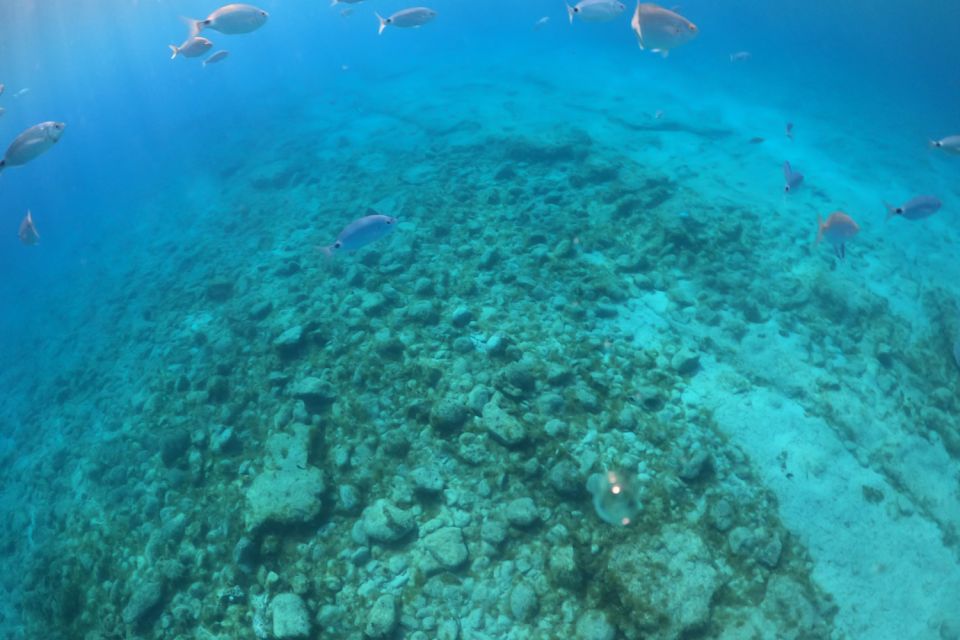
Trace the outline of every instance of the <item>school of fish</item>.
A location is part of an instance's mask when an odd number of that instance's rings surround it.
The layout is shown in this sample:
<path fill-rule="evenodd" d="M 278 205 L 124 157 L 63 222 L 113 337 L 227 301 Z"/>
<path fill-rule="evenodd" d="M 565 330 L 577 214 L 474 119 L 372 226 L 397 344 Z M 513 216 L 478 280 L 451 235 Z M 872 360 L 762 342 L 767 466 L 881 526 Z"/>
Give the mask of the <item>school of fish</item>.
<path fill-rule="evenodd" d="M 213 31 L 226 35 L 248 34 L 263 27 L 270 17 L 267 12 L 251 4 L 231 3 L 217 8 L 202 19 L 184 18 L 189 32 L 180 45 L 170 44 L 171 58 L 204 58 L 202 67 L 221 62 L 228 57 L 229 51 L 220 49 L 207 56 L 215 44 L 200 33 Z M 678 8 L 668 8 L 652 3 L 637 2 L 631 17 L 630 27 L 640 48 L 667 57 L 671 51 L 694 40 L 699 34 L 699 27 L 678 12 Z M 29 163 L 48 151 L 60 141 L 66 126 L 64 122 L 46 121 L 27 128 L 13 139 L 0 162 L 0 171 Z M 372 211 L 346 225 L 333 243 L 322 249 L 330 257 L 341 251 L 355 251 L 386 236 L 396 228 L 397 219 Z M 828 241 L 840 259 L 845 257 L 846 243 L 859 233 L 860 227 L 849 214 L 836 210 L 825 219 L 818 215 L 816 242 Z M 565 4 L 569 22 L 602 23 L 617 20 L 626 10 L 626 5 L 618 0 L 581 0 L 573 4 Z M 417 6 L 399 10 L 386 17 L 375 12 L 380 36 L 389 27 L 409 29 L 418 28 L 434 21 L 439 14 L 429 7 Z M 913 221 L 923 220 L 940 210 L 942 203 L 935 195 L 919 195 L 900 205 L 886 204 L 888 218 L 899 217 Z M 40 237 L 29 210 L 19 225 L 18 236 L 23 244 L 32 246 L 38 243 Z M 804 182 L 806 176 L 794 169 L 789 161 L 783 161 L 784 193 L 794 193 Z M 960 155 L 960 135 L 951 135 L 929 142 L 930 147 L 954 155 Z M 745 63 L 753 57 L 747 50 L 729 54 L 730 63 Z M 331 0 L 331 6 L 359 4 L 365 0 Z M 532 27 L 538 31 L 549 24 L 549 16 L 543 16 Z M 794 140 L 794 124 L 788 121 L 785 128 L 787 139 Z M 19 99 L 28 94 L 30 88 L 21 88 L 12 96 Z M 339 12 L 342 17 L 348 17 L 354 10 L 348 8 Z M 762 143 L 764 138 L 753 138 L 751 142 Z M 6 86 L 0 82 L 0 97 Z M 654 119 L 662 117 L 662 111 L 658 111 Z M 0 105 L 0 117 L 6 110 Z"/>

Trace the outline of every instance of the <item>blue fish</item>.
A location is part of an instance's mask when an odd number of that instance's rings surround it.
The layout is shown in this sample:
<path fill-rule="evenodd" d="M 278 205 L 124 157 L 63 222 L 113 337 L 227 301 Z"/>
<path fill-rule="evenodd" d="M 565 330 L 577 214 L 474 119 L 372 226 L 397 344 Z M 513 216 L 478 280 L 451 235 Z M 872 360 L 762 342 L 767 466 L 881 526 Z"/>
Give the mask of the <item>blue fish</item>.
<path fill-rule="evenodd" d="M 898 215 L 910 220 L 918 220 L 931 216 L 941 208 L 942 204 L 940 200 L 934 196 L 925 195 L 921 195 L 913 198 L 901 206 L 896 206 L 884 203 L 887 209 L 887 219 L 892 217 Z"/>
<path fill-rule="evenodd" d="M 395 229 L 397 220 L 396 218 L 379 214 L 372 210 L 368 210 L 368 214 L 348 224 L 339 234 L 334 243 L 321 249 L 328 256 L 333 256 L 335 252 L 344 251 L 353 252 L 389 234 Z"/>

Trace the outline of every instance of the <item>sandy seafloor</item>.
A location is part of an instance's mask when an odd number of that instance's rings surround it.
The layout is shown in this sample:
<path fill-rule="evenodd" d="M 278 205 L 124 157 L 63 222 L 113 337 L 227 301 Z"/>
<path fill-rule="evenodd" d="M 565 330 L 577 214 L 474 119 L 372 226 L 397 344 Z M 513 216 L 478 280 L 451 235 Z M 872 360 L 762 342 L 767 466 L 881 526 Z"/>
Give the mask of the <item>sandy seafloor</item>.
<path fill-rule="evenodd" d="M 959 372 L 950 350 L 959 331 L 957 160 L 925 150 L 922 126 L 855 128 L 861 104 L 815 96 L 785 117 L 776 97 L 703 86 L 696 97 L 640 71 L 623 73 L 620 84 L 566 67 L 459 77 L 448 68 L 369 80 L 345 74 L 338 91 L 278 111 L 254 130 L 238 126 L 207 154 L 186 158 L 164 192 L 131 207 L 122 235 L 76 249 L 76 271 L 38 288 L 15 282 L 35 320 L 4 329 L 1 414 L 12 437 L 0 442 L 3 636 L 13 638 L 292 638 L 306 619 L 311 638 L 960 638 Z M 584 487 L 588 475 L 608 469 L 630 470 L 640 510 L 627 528 L 604 523 Z M 394 235 L 356 254 L 326 261 L 317 249 L 368 206 L 401 219 Z M 841 263 L 813 241 L 816 215 L 840 208 L 852 213 L 864 228 Z M 923 222 L 884 219 L 883 201 L 925 191 L 939 193 L 944 210 Z M 784 197 L 779 170 L 785 158 L 808 175 L 803 189 Z M 794 142 L 782 134 L 787 119 L 797 122 Z"/>

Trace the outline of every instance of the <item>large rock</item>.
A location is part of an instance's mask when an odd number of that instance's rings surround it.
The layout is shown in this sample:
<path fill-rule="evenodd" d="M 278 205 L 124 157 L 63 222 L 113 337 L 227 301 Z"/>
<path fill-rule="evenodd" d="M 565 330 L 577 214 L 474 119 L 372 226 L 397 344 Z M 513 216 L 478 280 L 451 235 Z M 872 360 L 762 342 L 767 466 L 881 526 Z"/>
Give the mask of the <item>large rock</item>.
<path fill-rule="evenodd" d="M 666 527 L 658 540 L 646 545 L 627 543 L 613 547 L 608 558 L 604 578 L 610 581 L 610 592 L 617 595 L 620 615 L 617 623 L 628 637 L 641 637 L 652 640 L 670 640 L 693 636 L 708 626 L 711 613 L 711 602 L 723 579 L 716 567 L 705 544 L 696 534 L 678 527 Z"/>
<path fill-rule="evenodd" d="M 155 611 L 163 596 L 163 586 L 161 582 L 156 580 L 146 580 L 135 587 L 122 613 L 123 622 L 129 625 L 135 625 L 144 622 L 151 612 Z"/>
<path fill-rule="evenodd" d="M 291 387 L 291 394 L 298 399 L 303 400 L 308 409 L 312 412 L 315 413 L 332 403 L 336 398 L 335 392 L 331 384 L 326 379 L 309 376 L 297 382 Z"/>
<path fill-rule="evenodd" d="M 380 499 L 363 511 L 361 521 L 363 531 L 368 538 L 377 542 L 386 543 L 398 541 L 415 529 L 414 513 L 401 509 L 384 499 Z"/>
<path fill-rule="evenodd" d="M 368 638 L 387 638 L 393 633 L 398 624 L 398 603 L 396 597 L 390 594 L 384 594 L 377 599 L 368 616 L 367 623 L 364 633 Z"/>
<path fill-rule="evenodd" d="M 246 493 L 248 508 L 245 514 L 245 520 L 248 528 L 255 529 L 267 523 L 282 524 L 294 524 L 307 523 L 318 516 L 322 508 L 321 496 L 325 491 L 323 476 L 319 469 L 310 466 L 302 468 L 267 469 L 256 477 Z"/>
<path fill-rule="evenodd" d="M 515 447 L 521 445 L 527 440 L 528 434 L 523 424 L 499 406 L 501 396 L 498 394 L 483 406 L 481 421 L 484 427 L 495 440 L 508 447 Z"/>
<path fill-rule="evenodd" d="M 294 422 L 287 431 L 277 432 L 268 437 L 265 446 L 267 456 L 265 462 L 266 467 L 270 469 L 301 469 L 307 467 L 310 441 L 310 426 Z"/>
<path fill-rule="evenodd" d="M 270 605 L 273 621 L 273 636 L 279 640 L 285 640 L 308 637 L 310 631 L 310 619 L 306 606 L 301 597 L 293 593 L 282 593 L 273 598 Z"/>
<path fill-rule="evenodd" d="M 281 356 L 287 357 L 291 357 L 297 354 L 300 350 L 303 344 L 304 338 L 304 328 L 300 325 L 296 325 L 285 330 L 274 340 L 273 345 Z"/>
<path fill-rule="evenodd" d="M 418 564 L 424 572 L 429 574 L 444 570 L 453 570 L 463 565 L 468 560 L 468 551 L 463 539 L 462 531 L 458 527 L 448 526 L 436 530 L 423 537 L 421 544 L 422 553 L 418 557 Z"/>
<path fill-rule="evenodd" d="M 265 470 L 256 477 L 246 493 L 248 507 L 245 517 L 248 527 L 254 529 L 266 523 L 283 524 L 298 524 L 308 522 L 316 518 L 322 508 L 322 495 L 325 491 L 323 476 L 319 469 L 308 464 L 310 426 L 295 423 L 286 431 L 274 433 L 268 438 L 265 446 L 266 452 L 264 463 Z"/>

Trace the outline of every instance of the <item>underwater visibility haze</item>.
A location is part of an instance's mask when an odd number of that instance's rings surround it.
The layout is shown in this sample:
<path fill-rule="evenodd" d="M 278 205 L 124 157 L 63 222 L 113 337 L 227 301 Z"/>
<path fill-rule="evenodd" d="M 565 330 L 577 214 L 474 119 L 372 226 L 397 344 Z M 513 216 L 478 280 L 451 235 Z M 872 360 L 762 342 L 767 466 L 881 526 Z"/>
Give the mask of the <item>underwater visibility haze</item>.
<path fill-rule="evenodd" d="M 0 558 L 0 637 L 16 640 L 227 639 L 960 640 L 960 6 L 956 2 L 693 0 L 674 6 L 604 0 L 424 0 L 260 0 L 255 6 L 196 0 L 5 0 L 0 6 Z"/>

